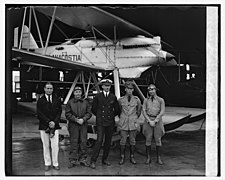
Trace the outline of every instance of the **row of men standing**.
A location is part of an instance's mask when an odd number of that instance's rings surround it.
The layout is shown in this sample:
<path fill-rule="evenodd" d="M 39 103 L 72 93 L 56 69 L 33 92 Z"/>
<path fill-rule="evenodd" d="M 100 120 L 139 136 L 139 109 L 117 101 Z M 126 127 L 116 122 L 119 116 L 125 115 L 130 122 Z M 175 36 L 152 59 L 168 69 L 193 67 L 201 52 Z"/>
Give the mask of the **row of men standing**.
<path fill-rule="evenodd" d="M 69 168 L 73 167 L 80 164 L 84 166 L 89 166 L 94 169 L 96 168 L 96 164 L 103 141 L 104 141 L 103 148 L 102 165 L 110 166 L 111 165 L 107 160 L 109 154 L 112 137 L 115 127 L 115 116 L 119 115 L 119 121 L 117 125 L 121 137 L 120 144 L 120 154 L 121 158 L 119 164 L 122 165 L 125 161 L 125 150 L 127 137 L 129 137 L 130 147 L 130 162 L 136 164 L 134 155 L 135 142 L 137 131 L 140 127 L 138 120 L 142 110 L 145 120 L 143 127 L 143 133 L 146 138 L 146 152 L 147 156 L 145 164 L 151 163 L 151 143 L 154 136 L 156 144 L 157 160 L 158 164 L 162 164 L 160 149 L 162 145 L 161 138 L 164 134 L 164 129 L 162 119 L 162 117 L 165 111 L 165 104 L 163 99 L 156 95 L 156 86 L 152 84 L 148 86 L 148 97 L 144 100 L 142 108 L 140 99 L 136 96 L 133 95 L 134 87 L 133 82 L 129 81 L 126 82 L 125 87 L 126 95 L 117 100 L 116 96 L 110 92 L 112 81 L 108 79 L 103 79 L 101 83 L 103 91 L 96 95 L 91 106 L 87 100 L 82 98 L 82 87 L 75 87 L 73 94 L 74 96 L 67 104 L 65 110 L 65 114 L 68 121 L 68 129 L 70 136 L 70 143 Z M 43 152 L 46 171 L 50 169 L 51 165 L 54 169 L 59 170 L 58 157 L 58 137 L 59 121 L 62 110 L 61 107 L 60 102 L 56 97 L 52 95 L 53 87 L 51 83 L 47 83 L 44 88 L 45 92 L 45 96 L 42 96 L 38 101 L 37 106 L 37 110 L 39 121 L 39 128 L 43 145 Z M 91 117 L 93 113 L 96 117 L 97 139 L 91 156 L 90 165 L 87 161 L 87 131 L 88 121 Z M 52 155 L 52 163 L 51 163 L 50 148 L 49 149 L 51 143 Z"/>

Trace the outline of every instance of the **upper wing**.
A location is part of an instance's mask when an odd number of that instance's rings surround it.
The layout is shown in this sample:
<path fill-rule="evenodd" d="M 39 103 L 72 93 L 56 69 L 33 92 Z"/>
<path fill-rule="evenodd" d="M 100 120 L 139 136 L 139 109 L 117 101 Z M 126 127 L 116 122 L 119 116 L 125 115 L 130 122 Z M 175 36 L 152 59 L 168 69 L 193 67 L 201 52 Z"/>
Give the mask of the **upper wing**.
<path fill-rule="evenodd" d="M 72 70 L 81 70 L 102 71 L 106 71 L 106 70 L 100 67 L 92 65 L 85 64 L 68 60 L 64 59 L 57 58 L 49 56 L 39 54 L 15 48 L 12 48 L 12 57 L 18 60 L 23 62 L 25 64 L 35 65 L 40 66 L 51 67 L 63 69 Z"/>
<path fill-rule="evenodd" d="M 114 27 L 116 27 L 118 33 L 117 35 L 121 36 L 118 38 L 126 37 L 130 37 L 142 34 L 148 36 L 153 37 L 153 35 L 146 31 L 123 19 L 116 16 L 97 7 L 90 6 L 86 7 L 79 6 L 76 6 L 72 7 L 57 7 L 55 14 L 55 18 L 60 21 L 70 26 L 78 28 L 85 30 L 91 30 L 92 27 L 94 27 L 101 31 L 103 33 L 108 37 L 112 39 L 114 38 Z M 52 16 L 54 11 L 54 7 L 52 6 L 50 7 L 36 7 L 35 9 L 40 12 L 48 16 Z"/>

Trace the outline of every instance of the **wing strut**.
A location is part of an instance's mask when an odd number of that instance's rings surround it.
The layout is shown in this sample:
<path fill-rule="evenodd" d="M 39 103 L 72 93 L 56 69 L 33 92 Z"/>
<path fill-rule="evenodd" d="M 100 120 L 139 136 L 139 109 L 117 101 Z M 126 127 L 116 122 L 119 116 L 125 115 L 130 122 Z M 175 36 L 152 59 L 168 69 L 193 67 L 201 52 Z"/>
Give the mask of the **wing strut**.
<path fill-rule="evenodd" d="M 98 85 L 99 85 L 98 81 L 97 80 L 94 72 L 92 72 L 91 75 L 95 85 L 95 87 L 99 94 L 100 90 L 100 89 Z"/>
<path fill-rule="evenodd" d="M 49 29 L 49 30 L 46 43 L 45 45 L 44 56 L 46 54 L 47 48 L 49 41 L 52 29 L 55 18 L 55 14 L 56 10 L 57 7 L 55 5 L 54 10 L 51 22 Z"/>
<path fill-rule="evenodd" d="M 95 30 L 101 35 L 105 38 L 110 41 L 114 44 L 114 42 L 109 38 L 101 32 L 96 28 L 93 26 L 92 25 L 93 30 Z"/>
<path fill-rule="evenodd" d="M 140 95 L 141 100 L 144 101 L 145 97 L 140 89 L 134 80 L 133 81 L 135 88 L 136 92 Z"/>
<path fill-rule="evenodd" d="M 40 41 L 42 49 L 43 47 L 44 49 L 43 42 L 41 35 L 39 26 L 36 15 L 34 8 L 32 7 L 34 17 L 37 29 Z"/>
<path fill-rule="evenodd" d="M 72 84 L 70 89 L 64 101 L 64 104 L 68 104 L 66 103 L 68 102 L 73 91 L 75 87 L 82 72 L 78 72 L 75 78 L 73 83 Z"/>
<path fill-rule="evenodd" d="M 89 89 L 91 80 L 91 72 L 90 74 L 88 82 L 87 89 L 85 92 L 85 98 L 89 97 L 88 96 Z"/>
<path fill-rule="evenodd" d="M 22 26 L 21 34 L 20 39 L 19 49 L 21 49 L 22 41 L 23 37 L 22 39 L 23 36 L 23 34 L 24 28 L 23 28 L 25 21 L 26 13 L 27 7 L 25 7 L 23 19 Z"/>
<path fill-rule="evenodd" d="M 116 38 L 116 26 L 114 26 L 114 44 L 115 44 L 117 39 Z"/>
<path fill-rule="evenodd" d="M 114 82 L 115 94 L 117 98 L 120 98 L 120 90 L 119 75 L 119 70 L 116 68 L 113 72 Z"/>
<path fill-rule="evenodd" d="M 29 42 L 27 51 L 28 50 L 29 52 L 30 46 L 30 40 L 31 26 L 31 17 L 32 19 L 31 12 L 32 12 L 31 9 L 30 7 L 29 16 L 29 30 L 28 34 L 29 33 L 28 38 L 28 42 Z"/>
<path fill-rule="evenodd" d="M 89 88 L 90 90 L 91 79 L 93 79 L 93 86 L 99 93 L 100 91 L 100 89 L 94 72 L 90 72 L 88 82 L 87 88 L 86 89 L 85 83 L 85 79 L 84 77 L 85 75 L 83 71 L 81 71 L 77 73 L 74 80 L 66 97 L 63 103 L 63 104 L 67 104 L 68 100 L 69 102 L 70 97 L 72 94 L 74 89 L 78 82 L 78 81 L 82 81 L 81 82 L 83 85 L 84 94 L 83 94 L 86 99 L 88 96 Z"/>

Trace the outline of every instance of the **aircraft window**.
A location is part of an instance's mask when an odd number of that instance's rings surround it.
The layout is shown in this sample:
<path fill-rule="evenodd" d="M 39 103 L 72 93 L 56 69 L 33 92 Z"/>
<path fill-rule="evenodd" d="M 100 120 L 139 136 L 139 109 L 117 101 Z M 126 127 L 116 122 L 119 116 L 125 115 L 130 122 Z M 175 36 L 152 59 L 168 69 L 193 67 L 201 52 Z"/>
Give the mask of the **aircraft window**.
<path fill-rule="evenodd" d="M 63 50 L 65 48 L 63 47 L 57 47 L 54 49 L 59 50 Z"/>
<path fill-rule="evenodd" d="M 145 44 L 141 45 L 123 45 L 123 48 L 125 49 L 138 48 L 149 47 L 152 45 L 150 44 Z"/>
<path fill-rule="evenodd" d="M 35 52 L 35 50 L 33 49 L 29 49 L 30 52 Z"/>

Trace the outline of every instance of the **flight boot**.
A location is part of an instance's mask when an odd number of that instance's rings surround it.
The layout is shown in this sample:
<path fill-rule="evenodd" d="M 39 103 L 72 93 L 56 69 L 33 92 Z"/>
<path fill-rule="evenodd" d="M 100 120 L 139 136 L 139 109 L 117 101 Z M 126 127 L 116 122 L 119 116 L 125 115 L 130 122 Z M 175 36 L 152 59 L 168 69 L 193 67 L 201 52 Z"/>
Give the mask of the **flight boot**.
<path fill-rule="evenodd" d="M 72 168 L 79 165 L 80 164 L 78 160 L 75 160 L 73 159 L 69 161 L 69 163 L 68 168 Z"/>
<path fill-rule="evenodd" d="M 156 162 L 161 165 L 163 165 L 163 163 L 161 159 L 161 147 L 160 146 L 156 146 L 157 162 L 156 160 Z"/>
<path fill-rule="evenodd" d="M 145 164 L 147 165 L 151 163 L 151 146 L 146 146 L 146 150 L 147 158 Z"/>
<path fill-rule="evenodd" d="M 136 162 L 134 158 L 134 150 L 135 146 L 133 145 L 131 145 L 130 148 L 130 161 L 132 164 L 136 164 Z"/>
<path fill-rule="evenodd" d="M 119 163 L 119 165 L 120 165 L 124 164 L 125 160 L 125 145 L 121 145 L 120 149 L 121 159 Z"/>

